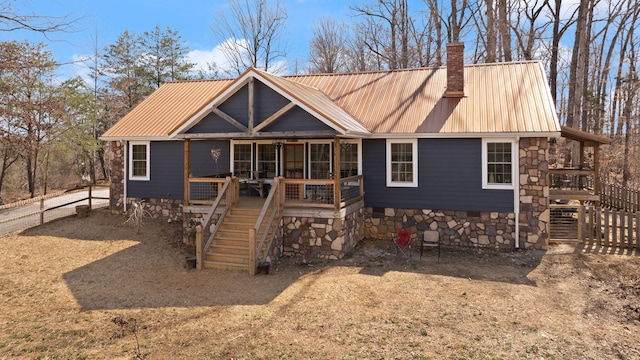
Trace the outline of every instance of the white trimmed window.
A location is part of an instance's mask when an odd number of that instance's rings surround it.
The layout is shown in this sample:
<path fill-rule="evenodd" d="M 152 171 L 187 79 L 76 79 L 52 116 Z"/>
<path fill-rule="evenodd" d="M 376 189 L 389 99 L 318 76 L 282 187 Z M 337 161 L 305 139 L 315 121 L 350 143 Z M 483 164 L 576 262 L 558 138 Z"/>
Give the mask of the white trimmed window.
<path fill-rule="evenodd" d="M 386 161 L 387 183 L 387 187 L 418 187 L 417 146 L 418 146 L 417 139 L 387 139 L 386 144 Z"/>
<path fill-rule="evenodd" d="M 252 144 L 250 143 L 235 143 L 233 146 L 233 170 L 234 175 L 241 179 L 248 179 L 252 178 Z"/>
<path fill-rule="evenodd" d="M 309 143 L 309 179 L 328 179 L 329 175 L 332 171 L 331 150 L 332 144 L 328 142 L 329 143 Z"/>
<path fill-rule="evenodd" d="M 150 180 L 150 143 L 147 141 L 131 141 L 129 144 L 129 180 L 137 180 L 146 181 Z"/>
<path fill-rule="evenodd" d="M 258 153 L 257 156 L 257 169 L 259 178 L 268 178 L 270 179 L 276 177 L 276 170 L 277 166 L 276 161 L 277 148 L 276 145 L 268 143 L 258 143 L 257 146 Z"/>
<path fill-rule="evenodd" d="M 361 174 L 361 140 L 342 140 L 340 144 L 340 154 L 341 166 L 340 164 L 341 172 L 341 178 L 353 176 Z"/>
<path fill-rule="evenodd" d="M 514 164 L 517 164 L 516 158 L 517 152 L 514 150 L 515 146 L 515 141 L 507 139 L 482 139 L 482 167 L 483 189 L 514 189 L 514 179 L 516 175 L 514 173 L 517 168 Z"/>

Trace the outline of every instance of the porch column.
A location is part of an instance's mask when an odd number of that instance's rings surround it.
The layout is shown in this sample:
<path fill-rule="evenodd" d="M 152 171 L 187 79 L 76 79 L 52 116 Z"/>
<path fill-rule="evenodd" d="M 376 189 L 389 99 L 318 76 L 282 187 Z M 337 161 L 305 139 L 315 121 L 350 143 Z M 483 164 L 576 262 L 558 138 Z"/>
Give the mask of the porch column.
<path fill-rule="evenodd" d="M 599 145 L 598 143 L 594 143 L 593 147 L 594 155 L 594 194 L 599 195 L 600 195 L 600 189 L 599 168 Z M 600 200 L 597 200 L 595 204 L 597 208 L 598 207 L 600 206 Z"/>
<path fill-rule="evenodd" d="M 184 181 L 184 193 L 183 191 L 184 199 L 184 206 L 189 206 L 190 193 L 189 195 L 190 189 L 189 183 L 190 171 L 190 139 L 185 139 L 183 143 L 184 149 L 183 153 L 184 153 L 183 167 Z"/>
<path fill-rule="evenodd" d="M 340 180 L 341 176 L 341 172 L 340 159 L 341 159 L 340 152 L 340 139 L 337 135 L 334 138 L 334 200 L 335 210 L 338 211 L 340 210 L 341 201 Z"/>

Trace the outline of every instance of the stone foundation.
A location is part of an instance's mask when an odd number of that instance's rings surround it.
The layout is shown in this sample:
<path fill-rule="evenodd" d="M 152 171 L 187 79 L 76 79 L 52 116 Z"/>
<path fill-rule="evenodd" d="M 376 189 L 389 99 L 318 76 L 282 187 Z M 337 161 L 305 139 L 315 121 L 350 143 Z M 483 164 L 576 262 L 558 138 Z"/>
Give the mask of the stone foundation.
<path fill-rule="evenodd" d="M 520 246 L 526 248 L 548 249 L 550 212 L 549 207 L 548 160 L 548 138 L 521 138 L 519 147 L 520 201 L 519 228 Z"/>
<path fill-rule="evenodd" d="M 391 239 L 398 229 L 409 229 L 416 240 L 426 229 L 440 232 L 440 239 L 443 245 L 458 246 L 469 246 L 502 249 L 509 249 L 515 247 L 515 214 L 499 212 L 475 212 L 443 210 L 379 208 L 365 207 L 364 236 L 369 238 L 384 239 Z"/>
<path fill-rule="evenodd" d="M 344 210 L 345 215 L 331 216 L 283 216 L 283 248 L 282 255 L 287 256 L 297 256 L 307 258 L 316 258 L 338 260 L 351 252 L 363 237 L 364 209 L 361 203 Z"/>

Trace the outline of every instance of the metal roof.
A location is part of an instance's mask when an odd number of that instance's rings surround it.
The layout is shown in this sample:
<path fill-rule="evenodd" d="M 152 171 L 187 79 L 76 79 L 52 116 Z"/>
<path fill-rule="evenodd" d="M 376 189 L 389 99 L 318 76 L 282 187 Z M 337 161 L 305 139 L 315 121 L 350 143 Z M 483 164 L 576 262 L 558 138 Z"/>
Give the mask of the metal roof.
<path fill-rule="evenodd" d="M 388 71 L 290 76 L 283 77 L 251 69 L 242 76 L 252 72 L 275 90 L 284 93 L 296 103 L 326 119 L 338 127 L 354 133 L 395 134 L 477 134 L 518 133 L 524 136 L 528 133 L 559 135 L 560 126 L 542 65 L 538 62 L 514 62 L 464 66 L 464 98 L 443 97 L 446 87 L 446 68 L 424 68 Z M 104 134 L 102 138 L 168 137 L 232 86 L 235 80 L 186 81 L 165 84 L 140 104 Z"/>
<path fill-rule="evenodd" d="M 467 65 L 464 69 L 464 98 L 443 97 L 446 87 L 446 68 L 425 68 L 378 72 L 342 74 L 305 75 L 285 78 L 318 89 L 324 93 L 339 106 L 360 122 L 372 133 L 493 133 L 560 132 L 560 126 L 542 65 L 538 62 L 514 62 L 477 65 Z"/>

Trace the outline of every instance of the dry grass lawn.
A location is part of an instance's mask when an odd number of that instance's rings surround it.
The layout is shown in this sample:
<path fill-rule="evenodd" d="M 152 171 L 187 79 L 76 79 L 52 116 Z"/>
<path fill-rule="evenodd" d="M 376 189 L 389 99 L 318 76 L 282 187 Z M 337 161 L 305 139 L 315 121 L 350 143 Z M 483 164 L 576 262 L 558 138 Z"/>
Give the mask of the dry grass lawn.
<path fill-rule="evenodd" d="M 396 259 L 388 242 L 363 241 L 355 253 L 343 261 L 313 263 L 308 267 L 300 267 L 296 259 L 283 259 L 269 274 L 252 277 L 238 272 L 184 269 L 184 256 L 187 250 L 180 246 L 180 229 L 174 225 L 149 220 L 138 235 L 117 216 L 95 210 L 88 219 L 67 218 L 16 235 L 0 238 L 0 359 L 283 359 L 640 359 L 640 258 L 636 253 L 610 254 L 617 249 L 574 249 L 566 245 L 553 247 L 547 252 L 534 251 L 503 253 L 465 249 L 445 249 L 440 263 L 432 253 L 420 260 L 416 253 L 410 264 Z M 117 317 L 131 324 L 119 326 L 111 320 Z"/>

